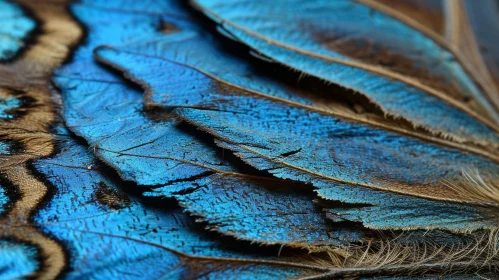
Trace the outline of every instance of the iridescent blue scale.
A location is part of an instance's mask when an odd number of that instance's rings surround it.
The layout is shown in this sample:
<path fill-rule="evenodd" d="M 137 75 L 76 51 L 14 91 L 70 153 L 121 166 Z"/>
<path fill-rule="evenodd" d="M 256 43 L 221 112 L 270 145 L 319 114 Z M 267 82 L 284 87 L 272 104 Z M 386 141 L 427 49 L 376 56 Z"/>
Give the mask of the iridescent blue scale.
<path fill-rule="evenodd" d="M 13 58 L 24 46 L 24 42 L 28 37 L 30 32 L 35 28 L 36 24 L 34 20 L 26 15 L 19 5 L 10 1 L 0 0 L 0 7 L 0 61 Z"/>

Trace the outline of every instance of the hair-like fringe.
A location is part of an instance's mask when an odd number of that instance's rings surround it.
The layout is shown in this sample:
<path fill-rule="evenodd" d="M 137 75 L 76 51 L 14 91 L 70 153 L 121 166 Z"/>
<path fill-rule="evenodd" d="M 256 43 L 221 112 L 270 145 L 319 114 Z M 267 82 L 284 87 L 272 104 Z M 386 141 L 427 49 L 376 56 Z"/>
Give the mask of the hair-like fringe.
<path fill-rule="evenodd" d="M 424 275 L 426 271 L 438 269 L 439 273 L 464 272 L 486 268 L 499 261 L 499 230 L 486 230 L 467 235 L 471 238 L 469 242 L 445 245 L 427 242 L 407 243 L 398 242 L 398 238 L 407 237 L 411 232 L 404 232 L 400 234 L 378 232 L 379 235 L 363 244 L 340 247 L 333 247 L 320 254 L 312 251 L 307 255 L 305 263 L 309 265 L 331 268 L 369 269 L 372 273 L 373 268 L 399 267 L 399 273 Z M 460 271 L 456 271 L 454 264 L 459 264 Z"/>
<path fill-rule="evenodd" d="M 458 183 L 446 181 L 443 181 L 443 184 L 461 196 L 478 203 L 495 206 L 499 207 L 499 175 L 490 173 L 481 174 L 479 170 L 475 168 L 469 169 L 463 169 L 461 171 L 463 180 Z"/>

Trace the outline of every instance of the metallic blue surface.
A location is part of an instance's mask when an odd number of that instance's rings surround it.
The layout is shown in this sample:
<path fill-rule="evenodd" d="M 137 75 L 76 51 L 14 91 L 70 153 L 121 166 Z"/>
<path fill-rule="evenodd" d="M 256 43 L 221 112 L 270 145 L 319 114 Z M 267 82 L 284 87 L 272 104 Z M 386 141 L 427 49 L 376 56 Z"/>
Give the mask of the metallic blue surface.
<path fill-rule="evenodd" d="M 351 185 L 341 184 L 339 183 L 335 184 L 325 181 L 318 181 L 314 184 L 317 188 L 317 192 L 321 198 L 341 201 L 346 203 L 357 204 L 362 204 L 362 206 L 349 208 L 337 208 L 327 209 L 328 212 L 332 214 L 331 218 L 362 222 L 366 227 L 380 229 L 405 229 L 422 228 L 426 229 L 443 228 L 461 231 L 482 228 L 490 227 L 491 221 L 495 218 L 493 213 L 488 214 L 487 207 L 475 207 L 462 204 L 437 201 L 430 201 L 426 199 L 373 190 Z"/>
<path fill-rule="evenodd" d="M 122 13 L 145 14 L 143 15 L 162 16 L 186 17 L 189 15 L 185 10 L 185 6 L 182 5 L 182 1 L 172 0 L 144 0 L 140 1 L 128 0 L 115 0 L 111 1 L 107 0 L 81 0 L 80 3 L 87 7 L 102 9 L 101 13 L 104 12 L 118 11 Z"/>
<path fill-rule="evenodd" d="M 348 182 L 352 184 L 351 196 L 355 196 L 359 184 L 364 186 L 425 195 L 427 185 L 433 188 L 436 195 L 443 187 L 442 181 L 460 182 L 462 168 L 477 168 L 481 170 L 497 170 L 498 166 L 494 163 L 477 156 L 362 125 L 350 123 L 336 118 L 267 99 L 217 81 L 204 74 L 218 67 L 215 62 L 194 62 L 191 67 L 171 61 L 172 57 L 178 61 L 182 53 L 190 54 L 188 42 L 184 48 L 178 47 L 172 47 L 172 54 L 167 53 L 167 45 L 156 48 L 157 54 L 138 54 L 133 52 L 102 47 L 96 51 L 98 57 L 125 71 L 131 78 L 144 86 L 155 102 L 167 107 L 205 108 L 210 110 L 180 109 L 180 114 L 209 132 L 234 143 L 245 143 L 228 148 L 238 152 L 245 161 L 261 170 L 267 170 L 277 177 L 305 182 L 317 181 L 309 174 L 316 174 L 318 178 L 331 178 L 330 186 L 334 186 L 339 182 Z M 442 228 L 462 230 L 468 227 L 477 228 L 492 226 L 490 216 L 483 222 L 484 209 L 443 202 L 437 202 L 404 196 L 408 198 L 397 204 L 381 205 L 385 212 L 380 211 L 378 216 L 367 211 L 350 215 L 350 220 L 362 221 L 369 226 L 379 228 Z M 416 218 L 418 210 L 423 205 L 428 205 L 425 214 Z M 331 195 L 329 199 L 348 202 L 347 198 Z M 386 219 L 386 211 L 401 218 Z M 380 192 L 373 192 L 372 203 L 379 201 L 376 197 Z M 419 206 L 408 210 L 415 200 Z M 423 215 L 433 215 L 431 220 L 425 220 Z M 468 209 L 466 216 L 458 213 L 464 209 Z M 308 174 L 298 174 L 300 169 L 305 169 Z M 414 220 L 403 220 L 413 215 Z M 394 193 L 394 197 L 405 198 Z M 197 66 L 205 71 L 198 71 Z"/>
<path fill-rule="evenodd" d="M 276 244 L 288 244 L 292 246 L 301 247 L 337 244 L 346 245 L 350 242 L 359 241 L 363 236 L 363 230 L 344 227 L 339 227 L 325 221 L 325 217 L 320 208 L 312 203 L 314 196 L 310 194 L 293 191 L 291 185 L 278 180 L 271 180 L 261 177 L 221 175 L 213 175 L 203 180 L 196 180 L 197 187 L 196 191 L 175 195 L 181 206 L 193 214 L 214 225 L 215 230 L 225 233 L 232 233 L 239 238 L 265 243 Z"/>
<path fill-rule="evenodd" d="M 350 123 L 339 119 L 267 99 L 259 98 L 234 87 L 227 87 L 194 69 L 162 59 L 147 57 L 110 49 L 99 49 L 96 54 L 119 67 L 134 66 L 126 69 L 133 78 L 146 86 L 150 91 L 168 93 L 168 101 L 181 107 L 205 108 L 214 110 L 200 110 L 181 109 L 208 130 L 237 143 L 244 143 L 257 153 L 261 153 L 271 159 L 284 162 L 298 160 L 301 167 L 306 168 L 307 164 L 318 165 L 313 169 L 328 170 L 325 175 L 351 182 L 381 187 L 391 181 L 412 184 L 431 185 L 446 179 L 452 181 L 460 179 L 460 172 L 462 168 L 476 167 L 482 170 L 495 170 L 499 167 L 494 163 L 480 157 L 373 128 L 363 125 Z M 151 79 L 153 73 L 157 73 L 160 69 L 165 76 L 159 79 Z M 295 150 L 300 151 L 281 159 L 278 155 L 285 154 Z M 338 165 L 321 164 L 332 160 Z M 187 80 L 190 87 L 185 87 Z M 319 158 L 318 164 L 313 162 Z"/>
<path fill-rule="evenodd" d="M 23 11 L 19 5 L 10 1 L 0 0 L 0 60 L 6 60 L 12 58 L 24 45 L 24 41 L 30 32 L 35 28 L 36 24 L 34 20 L 25 15 Z"/>
<path fill-rule="evenodd" d="M 129 88 L 125 85 L 106 81 L 100 81 L 71 78 L 56 78 L 62 90 L 64 96 L 65 116 L 67 124 L 74 132 L 83 137 L 94 147 L 97 155 L 110 165 L 116 168 L 124 179 L 135 181 L 141 185 L 148 185 L 152 186 L 199 175 L 211 170 L 231 170 L 210 146 L 198 141 L 193 135 L 187 134 L 177 127 L 174 119 L 156 122 L 146 117 L 142 111 L 142 98 L 141 93 Z"/>
<path fill-rule="evenodd" d="M 223 22 L 222 27 L 234 37 L 266 56 L 292 68 L 362 93 L 367 96 L 388 114 L 405 118 L 416 125 L 453 136 L 458 140 L 479 143 L 499 143 L 499 138 L 492 129 L 450 104 L 418 88 L 373 72 L 312 56 L 311 53 L 345 61 L 358 62 L 356 58 L 341 54 L 313 37 L 313 29 L 318 33 L 327 29 L 339 36 L 331 44 L 353 41 L 353 47 L 362 47 L 370 44 L 365 35 L 376 44 L 380 44 L 390 52 L 407 57 L 426 71 L 433 71 L 442 75 L 448 75 L 447 80 L 449 84 L 458 83 L 460 88 L 492 112 L 486 100 L 450 53 L 422 34 L 387 16 L 354 2 L 341 0 L 337 1 L 318 0 L 310 1 L 250 1 L 242 0 L 225 2 L 217 0 L 199 0 L 194 2 L 201 6 L 209 16 L 218 22 Z M 362 41 L 359 46 L 354 44 L 357 39 Z M 265 39 L 260 39 L 252 34 L 257 34 Z M 269 44 L 270 41 L 282 45 Z"/>
<path fill-rule="evenodd" d="M 153 195 L 174 196 L 179 200 L 186 210 L 201 217 L 225 234 L 233 235 L 239 238 L 264 243 L 289 244 L 304 247 L 355 240 L 360 238 L 362 232 L 355 230 L 337 229 L 331 225 L 320 208 L 313 206 L 313 195 L 300 196 L 291 191 L 288 195 L 287 200 L 294 198 L 296 205 L 290 213 L 284 213 L 286 209 L 281 210 L 282 219 L 260 219 L 269 215 L 274 209 L 271 202 L 283 197 L 271 191 L 272 185 L 264 184 L 266 178 L 261 177 L 259 184 L 256 180 L 250 185 L 261 189 L 261 197 L 267 200 L 267 207 L 253 208 L 254 198 L 247 196 L 236 202 L 232 199 L 240 192 L 236 186 L 243 184 L 244 180 L 236 181 L 229 176 L 244 176 L 228 164 L 219 153 L 213 143 L 205 143 L 195 134 L 177 126 L 177 121 L 165 114 L 159 116 L 149 115 L 142 109 L 143 98 L 141 93 L 115 77 L 92 61 L 90 50 L 97 44 L 113 43 L 121 44 L 126 36 L 137 34 L 145 35 L 143 27 L 154 21 L 155 16 L 148 15 L 146 20 L 142 14 L 124 14 L 123 18 L 109 11 L 77 5 L 74 10 L 89 27 L 89 38 L 87 45 L 77 51 L 72 63 L 65 66 L 56 73 L 55 81 L 62 91 L 66 122 L 70 129 L 87 140 L 98 157 L 117 170 L 122 178 L 136 182 L 145 190 L 163 186 Z M 180 190 L 192 189 L 204 182 L 215 180 L 213 173 L 226 174 L 223 186 L 235 186 L 226 189 L 226 197 L 216 197 L 212 192 L 206 193 L 203 188 L 192 192 L 189 197 L 181 195 Z M 226 204 L 222 209 L 215 201 L 224 199 Z M 303 215 L 300 207 L 309 210 L 308 215 Z M 103 24 L 102 20 L 111 20 L 110 24 Z M 283 230 L 287 226 L 296 228 L 292 230 Z M 134 25 L 139 21 L 144 25 Z M 157 31 L 150 28 L 151 34 Z M 158 34 L 162 39 L 165 34 Z M 285 219 L 291 224 L 284 224 Z M 108 29 L 101 26 L 112 27 Z"/>
<path fill-rule="evenodd" d="M 460 179 L 461 169 L 475 167 L 484 172 L 497 170 L 497 164 L 481 157 L 392 133 L 344 121 L 331 117 L 266 100 L 255 98 L 247 99 L 241 95 L 241 103 L 250 102 L 256 110 L 247 109 L 247 112 L 227 110 L 199 110 L 187 108 L 177 109 L 178 114 L 219 137 L 238 145 L 241 149 L 280 164 L 284 163 L 290 167 L 299 167 L 330 178 L 382 188 L 399 183 L 415 189 L 421 186 L 434 184 L 443 180 L 454 182 Z M 279 174 L 282 170 L 272 170 L 272 174 Z M 279 156 L 293 151 L 297 152 L 287 156 Z"/>
<path fill-rule="evenodd" d="M 437 198 L 446 199 L 437 195 L 445 187 L 441 181 L 458 182 L 462 179 L 460 175 L 462 168 L 475 167 L 481 170 L 498 170 L 496 164 L 482 158 L 451 149 L 437 146 L 383 131 L 344 122 L 340 120 L 275 103 L 252 98 L 252 107 L 261 110 L 251 110 L 247 113 L 217 110 L 218 111 L 188 109 L 190 108 L 177 109 L 177 113 L 195 125 L 228 143 L 218 143 L 222 147 L 232 150 L 247 163 L 261 170 L 267 170 L 276 177 L 300 181 L 316 185 L 317 179 L 329 179 L 332 186 L 342 182 L 377 189 L 385 189 L 422 196 L 431 195 Z M 494 228 L 494 224 L 490 219 L 469 221 L 465 228 L 481 228 L 484 223 Z M 445 223 L 440 227 L 456 229 L 464 226 Z M 430 227 L 430 223 L 422 223 L 420 227 Z M 242 105 L 245 99 L 241 97 Z"/>
<path fill-rule="evenodd" d="M 223 56 L 219 49 L 210 54 L 210 47 L 203 47 L 210 41 L 204 41 L 198 37 L 192 43 L 183 41 L 180 43 L 163 45 L 161 49 L 165 57 L 154 57 L 105 47 L 97 49 L 94 53 L 102 60 L 125 71 L 133 79 L 145 87 L 152 103 L 167 108 L 185 107 L 202 108 L 215 108 L 220 109 L 231 108 L 243 100 L 238 95 L 224 94 L 211 94 L 217 90 L 222 92 L 227 85 L 234 85 L 246 89 L 249 94 L 254 93 L 259 96 L 268 97 L 276 97 L 309 105 L 311 101 L 296 95 L 284 88 L 284 86 L 267 78 L 263 78 L 252 72 L 249 65 L 240 60 L 234 60 L 229 56 Z M 196 52 L 208 57 L 219 54 L 214 60 L 198 58 L 189 56 L 198 47 L 202 47 L 203 51 Z M 208 76 L 202 72 L 212 74 L 216 79 Z M 238 106 L 240 110 L 247 111 L 244 106 Z M 170 56 L 178 62 L 169 61 Z M 222 65 L 227 68 L 227 72 L 224 71 Z M 224 82 L 216 82 L 221 78 Z M 190 64 L 180 64 L 185 61 Z M 197 68 L 190 68 L 194 64 Z"/>
<path fill-rule="evenodd" d="M 35 273 L 48 264 L 65 265 L 60 279 L 307 279 L 325 272 L 342 272 L 342 267 L 331 268 L 333 253 L 325 260 L 285 254 L 277 258 L 279 246 L 261 247 L 262 243 L 315 250 L 324 245 L 333 250 L 350 242 L 375 241 L 376 235 L 353 221 L 378 229 L 442 228 L 461 231 L 491 226 L 489 220 L 497 221 L 496 215 L 479 207 L 431 200 L 378 190 L 387 189 L 421 195 L 426 188 L 440 186 L 441 180 L 456 181 L 463 166 L 495 172 L 499 166 L 483 158 L 319 113 L 293 104 L 314 105 L 314 100 L 255 72 L 245 61 L 225 54 L 210 36 L 199 31 L 178 1 L 82 0 L 72 5 L 74 14 L 87 29 L 89 36 L 67 64 L 56 72 L 54 81 L 62 93 L 63 117 L 72 132 L 52 121 L 51 156 L 26 162 L 28 173 L 47 192 L 37 206 L 33 206 L 26 221 L 8 225 L 22 233 L 43 233 L 50 246 L 60 245 L 62 259 L 52 259 L 44 246 L 32 246 L 5 236 L 0 242 L 0 279 L 37 278 Z M 414 237 L 397 238 L 396 244 L 425 243 L 452 236 L 446 232 L 413 231 Z M 12 119 L 11 110 L 20 106 L 20 100 L 12 98 L 0 105 L 0 119 Z M 0 156 L 17 150 L 17 142 L 0 143 Z M 9 198 L 5 189 L 0 185 L 0 214 L 4 213 Z M 107 66 L 123 69 L 126 80 Z M 360 261 L 350 270 L 364 269 Z M 443 244 L 453 246 L 455 240 L 446 240 Z M 144 97 L 137 83 L 147 91 Z M 456 243 L 466 239 L 456 235 Z M 319 193 L 319 201 L 311 186 Z M 40 237 L 22 236 L 34 240 Z"/>
<path fill-rule="evenodd" d="M 55 194 L 47 206 L 36 215 L 35 220 L 45 232 L 64 242 L 69 250 L 70 266 L 65 277 L 69 279 L 106 279 L 118 277 L 122 279 L 141 279 L 145 276 L 169 279 L 180 279 L 191 277 L 189 268 L 190 262 L 200 262 L 189 257 L 204 257 L 225 258 L 270 260 L 270 257 L 259 257 L 250 253 L 242 253 L 228 247 L 234 240 L 227 242 L 222 239 L 211 237 L 194 224 L 194 220 L 175 207 L 169 208 L 148 206 L 147 202 L 125 193 L 120 189 L 122 182 L 104 174 L 110 171 L 96 164 L 96 160 L 86 146 L 77 143 L 69 136 L 58 138 L 60 152 L 55 157 L 36 161 L 35 166 L 56 188 Z M 250 263 L 239 265 L 237 261 L 224 265 L 221 270 L 215 270 L 208 274 L 208 278 L 230 277 L 234 270 L 269 279 L 292 277 L 311 273 L 310 270 L 290 267 Z M 215 266 L 217 259 L 211 259 Z"/>
<path fill-rule="evenodd" d="M 134 63 L 138 63 L 136 67 L 126 69 L 131 75 L 140 76 L 148 75 L 146 81 L 150 87 L 154 87 L 147 97 L 147 102 L 170 108 L 180 105 L 190 104 L 188 100 L 174 99 L 179 97 L 168 95 L 169 86 L 176 90 L 185 86 L 185 90 L 194 93 L 205 88 L 204 81 L 198 81 L 193 77 L 189 77 L 187 73 L 177 73 L 177 69 L 170 61 L 195 68 L 216 79 L 251 90 L 259 94 L 277 97 L 307 105 L 314 105 L 313 92 L 300 92 L 287 85 L 260 73 L 248 60 L 232 54 L 223 46 L 223 42 L 218 40 L 192 20 L 168 17 L 163 20 L 177 29 L 175 33 L 163 34 L 151 34 L 150 38 L 124 46 L 115 46 L 120 50 L 136 54 L 132 59 Z M 186 84 L 168 84 L 168 79 L 179 79 L 184 77 Z M 115 61 L 125 68 L 128 62 L 122 61 Z M 157 67 L 163 67 L 161 72 L 157 72 Z M 157 87 L 161 87 L 162 91 L 157 91 Z"/>
<path fill-rule="evenodd" d="M 84 137 L 90 145 L 95 146 L 99 156 L 110 165 L 116 167 L 124 179 L 135 181 L 142 185 L 156 185 L 175 180 L 189 178 L 203 173 L 213 168 L 221 170 L 231 170 L 218 157 L 211 147 L 197 141 L 193 135 L 186 134 L 176 126 L 174 119 L 157 122 L 147 117 L 142 111 L 143 94 L 123 83 L 121 79 L 100 66 L 93 59 L 93 49 L 100 44 L 127 44 L 157 31 L 153 27 L 160 23 L 160 17 L 139 12 L 133 13 L 116 12 L 99 8 L 93 8 L 77 3 L 73 9 L 78 18 L 87 26 L 89 33 L 87 44 L 77 50 L 72 63 L 64 66 L 56 72 L 55 80 L 62 90 L 67 125 L 77 134 Z"/>

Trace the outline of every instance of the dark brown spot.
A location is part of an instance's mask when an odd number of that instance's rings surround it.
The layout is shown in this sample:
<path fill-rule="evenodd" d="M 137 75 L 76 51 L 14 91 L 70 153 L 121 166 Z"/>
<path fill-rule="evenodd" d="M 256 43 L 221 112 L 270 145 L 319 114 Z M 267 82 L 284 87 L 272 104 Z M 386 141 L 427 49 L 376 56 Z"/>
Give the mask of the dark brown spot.
<path fill-rule="evenodd" d="M 179 28 L 174 24 L 173 23 L 162 20 L 161 19 L 158 30 L 164 34 L 169 34 L 177 32 L 181 31 L 180 30 L 180 28 Z"/>
<path fill-rule="evenodd" d="M 110 209 L 115 210 L 126 208 L 130 204 L 130 200 L 125 194 L 114 189 L 110 187 L 106 184 L 104 182 L 100 182 L 96 191 L 93 196 L 93 199 L 103 205 Z"/>

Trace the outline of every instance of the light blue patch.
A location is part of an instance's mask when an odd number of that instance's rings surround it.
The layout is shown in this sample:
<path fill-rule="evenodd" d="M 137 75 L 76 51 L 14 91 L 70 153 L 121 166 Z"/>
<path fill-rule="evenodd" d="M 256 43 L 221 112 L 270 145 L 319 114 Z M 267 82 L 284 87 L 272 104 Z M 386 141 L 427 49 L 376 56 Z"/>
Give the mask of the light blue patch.
<path fill-rule="evenodd" d="M 10 1 L 0 0 L 0 60 L 6 60 L 12 58 L 20 49 L 24 47 L 24 42 L 31 31 L 35 28 L 36 24 L 34 20 L 25 15 L 23 11 L 19 5 Z"/>
<path fill-rule="evenodd" d="M 39 267 L 37 249 L 33 246 L 22 244 L 7 240 L 0 240 L 0 279 L 23 279 L 36 272 Z"/>
<path fill-rule="evenodd" d="M 3 214 L 5 210 L 5 206 L 8 202 L 9 201 L 9 197 L 6 195 L 6 191 L 4 186 L 0 185 L 0 215 L 2 215 Z M 6 155 L 10 154 L 10 143 L 6 142 L 0 142 L 0 159 L 2 155 Z"/>
<path fill-rule="evenodd" d="M 11 113 L 14 110 L 21 107 L 22 104 L 20 100 L 14 97 L 9 97 L 5 99 L 0 99 L 0 119 L 11 119 L 15 118 L 15 115 Z"/>
<path fill-rule="evenodd" d="M 9 201 L 9 197 L 6 195 L 5 191 L 4 186 L 0 185 L 0 215 L 2 215 L 3 214 L 5 210 L 5 206 L 8 202 Z"/>
<path fill-rule="evenodd" d="M 0 143 L 0 155 L 5 155 L 10 154 L 10 150 L 11 146 L 9 143 L 1 142 Z"/>

